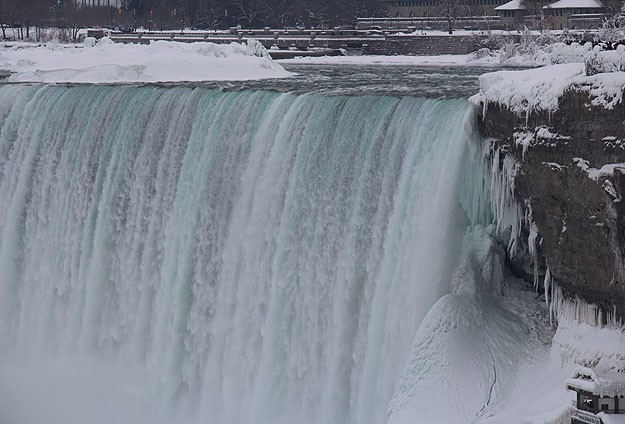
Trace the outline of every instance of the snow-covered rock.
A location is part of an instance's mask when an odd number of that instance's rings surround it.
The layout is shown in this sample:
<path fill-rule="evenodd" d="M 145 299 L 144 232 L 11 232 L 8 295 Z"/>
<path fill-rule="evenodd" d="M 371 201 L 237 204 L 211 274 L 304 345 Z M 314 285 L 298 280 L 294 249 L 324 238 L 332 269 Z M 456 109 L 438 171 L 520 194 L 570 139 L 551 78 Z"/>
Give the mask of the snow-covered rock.
<path fill-rule="evenodd" d="M 552 112 L 558 109 L 560 99 L 566 91 L 573 90 L 589 93 L 591 105 L 611 109 L 617 104 L 621 102 L 625 85 L 625 72 L 618 72 L 602 73 L 586 76 L 584 64 L 580 63 L 571 63 L 548 66 L 540 68 L 520 71 L 501 71 L 485 74 L 480 77 L 480 93 L 470 98 L 473 103 L 484 106 L 490 103 L 498 104 L 513 112 L 528 114 L 534 111 L 548 111 Z"/>
<path fill-rule="evenodd" d="M 478 95 L 472 97 L 471 101 L 478 104 L 483 103 L 493 103 L 501 105 L 516 113 L 521 113 L 536 110 L 555 110 L 558 106 L 558 101 L 562 94 L 584 75 L 584 66 L 580 62 L 570 64 L 562 64 L 527 70 L 517 71 L 501 71 L 480 75 L 480 91 Z"/>

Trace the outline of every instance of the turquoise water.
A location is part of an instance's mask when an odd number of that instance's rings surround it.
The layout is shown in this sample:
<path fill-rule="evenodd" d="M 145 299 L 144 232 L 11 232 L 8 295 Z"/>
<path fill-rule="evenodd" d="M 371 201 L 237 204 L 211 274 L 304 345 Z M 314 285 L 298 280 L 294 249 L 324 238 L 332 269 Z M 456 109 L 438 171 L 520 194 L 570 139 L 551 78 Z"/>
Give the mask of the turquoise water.
<path fill-rule="evenodd" d="M 471 107 L 463 96 L 449 96 L 444 86 L 432 97 L 397 96 L 384 90 L 388 75 L 369 81 L 385 95 L 357 95 L 360 89 L 335 83 L 333 91 L 320 86 L 307 91 L 305 83 L 294 93 L 294 82 L 266 82 L 265 89 L 224 87 L 44 86 L 8 85 L 0 86 L 0 265 L 0 350 L 5 378 L 0 381 L 0 422 L 64 422 L 363 423 L 385 422 L 387 405 L 402 374 L 416 328 L 433 303 L 446 292 L 466 225 L 458 204 L 458 188 L 465 141 L 472 128 L 462 124 Z M 39 396 L 58 396 L 57 406 L 38 412 L 24 405 L 36 403 Z M 474 76 L 466 76 L 466 84 L 474 84 Z"/>

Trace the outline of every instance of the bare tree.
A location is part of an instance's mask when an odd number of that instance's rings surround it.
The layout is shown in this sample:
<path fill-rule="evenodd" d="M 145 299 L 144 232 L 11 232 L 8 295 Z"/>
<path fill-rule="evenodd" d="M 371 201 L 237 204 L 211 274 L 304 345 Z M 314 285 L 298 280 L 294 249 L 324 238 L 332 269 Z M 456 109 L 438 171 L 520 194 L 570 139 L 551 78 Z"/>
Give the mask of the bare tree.
<path fill-rule="evenodd" d="M 327 2 L 322 0 L 299 0 L 298 4 L 300 11 L 298 18 L 298 23 L 301 24 L 312 27 L 325 27 L 329 22 L 329 15 L 333 15 Z"/>
<path fill-rule="evenodd" d="M 463 0 L 441 0 L 440 3 L 442 7 L 441 11 L 441 15 L 446 19 L 448 32 L 449 34 L 453 34 L 453 31 L 455 28 L 456 21 L 459 15 L 463 11 L 468 11 L 468 7 Z"/>
<path fill-rule="evenodd" d="M 267 10 L 265 6 L 262 2 L 254 0 L 236 0 L 236 6 L 238 10 L 238 21 L 241 25 L 249 27 L 264 23 L 262 18 L 267 14 Z"/>
<path fill-rule="evenodd" d="M 72 0 L 0 0 L 0 29 L 4 37 L 10 36 L 9 28 L 13 28 L 15 38 L 24 38 L 29 36 L 30 27 L 35 26 L 38 40 L 42 36 L 41 29 L 47 26 L 55 26 L 68 32 L 68 41 L 76 38 L 79 27 L 92 25 L 101 26 L 143 26 L 147 28 L 179 28 L 187 26 L 205 29 L 214 28 L 226 28 L 237 24 L 248 27 L 272 26 L 277 27 L 293 26 L 326 27 L 353 23 L 356 17 L 367 17 L 384 16 L 386 9 L 384 0 L 123 0 L 119 8 L 112 6 L 113 0 L 101 0 L 100 6 L 81 7 L 79 2 Z"/>
<path fill-rule="evenodd" d="M 267 25 L 278 27 L 285 27 L 289 25 L 289 23 L 293 23 L 296 8 L 292 0 L 265 0 L 263 1 L 268 17 Z"/>
<path fill-rule="evenodd" d="M 6 21 L 7 15 L 6 11 L 5 2 L 7 0 L 0 0 L 0 29 L 2 33 L 2 39 L 7 39 L 6 30 L 8 27 L 7 19 Z"/>

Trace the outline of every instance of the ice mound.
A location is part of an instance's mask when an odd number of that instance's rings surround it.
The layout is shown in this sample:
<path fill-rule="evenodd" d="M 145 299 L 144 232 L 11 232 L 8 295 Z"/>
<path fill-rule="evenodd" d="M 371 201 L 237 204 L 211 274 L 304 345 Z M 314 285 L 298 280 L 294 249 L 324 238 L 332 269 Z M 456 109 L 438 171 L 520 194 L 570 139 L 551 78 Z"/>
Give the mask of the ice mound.
<path fill-rule="evenodd" d="M 500 306 L 497 293 L 502 289 L 503 278 L 502 273 L 503 249 L 498 246 L 485 228 L 477 227 L 465 236 L 463 255 L 452 281 L 452 293 L 441 298 L 431 309 L 417 331 L 407 366 L 390 406 L 390 424 L 427 423 L 466 423 L 476 421 L 494 404 L 509 393 L 518 361 L 525 353 L 525 343 L 528 337 L 526 327 L 508 310 Z M 447 404 L 448 408 L 441 409 L 440 404 Z"/>
<path fill-rule="evenodd" d="M 183 43 L 164 41 L 153 42 L 148 45 L 116 44 L 105 38 L 99 41 L 88 38 L 82 46 L 64 46 L 50 43 L 42 46 L 14 47 L 0 51 L 0 69 L 14 72 L 8 79 L 12 82 L 68 83 L 138 83 L 226 81 L 280 78 L 292 76 L 282 66 L 272 61 L 260 43 L 254 40 L 244 44 L 233 43 L 228 45 L 220 45 L 212 43 Z"/>

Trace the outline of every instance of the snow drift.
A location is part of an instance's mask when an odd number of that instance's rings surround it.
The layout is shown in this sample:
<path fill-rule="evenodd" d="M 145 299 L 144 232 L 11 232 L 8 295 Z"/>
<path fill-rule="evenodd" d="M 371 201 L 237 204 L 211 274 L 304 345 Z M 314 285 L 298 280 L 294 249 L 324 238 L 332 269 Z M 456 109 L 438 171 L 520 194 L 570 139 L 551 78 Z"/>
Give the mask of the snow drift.
<path fill-rule="evenodd" d="M 70 83 L 145 83 L 168 82 L 191 82 L 283 78 L 291 75 L 268 56 L 265 49 L 256 41 L 250 41 L 246 44 L 233 43 L 228 45 L 222 45 L 211 43 L 185 43 L 158 41 L 146 45 L 124 44 L 115 44 L 105 38 L 97 42 L 93 39 L 87 39 L 83 45 L 75 46 L 50 43 L 38 46 L 17 44 L 10 48 L 0 50 L 0 69 L 15 72 L 8 79 L 12 82 Z"/>

